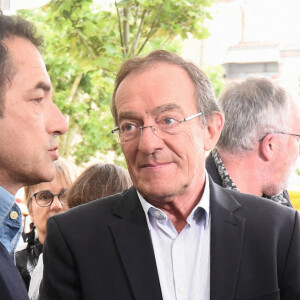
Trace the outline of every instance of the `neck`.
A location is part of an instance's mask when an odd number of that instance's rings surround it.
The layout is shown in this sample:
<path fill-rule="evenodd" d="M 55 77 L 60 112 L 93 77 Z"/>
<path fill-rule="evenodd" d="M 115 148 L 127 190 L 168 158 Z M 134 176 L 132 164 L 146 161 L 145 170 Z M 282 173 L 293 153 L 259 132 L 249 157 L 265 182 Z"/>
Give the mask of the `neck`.
<path fill-rule="evenodd" d="M 2 168 L 0 170 L 0 186 L 6 190 L 13 195 L 15 195 L 20 188 L 24 186 L 21 182 L 16 181 L 15 178 L 12 178 L 11 174 L 8 173 L 6 169 Z"/>
<path fill-rule="evenodd" d="M 263 196 L 262 187 L 263 182 L 261 176 L 262 172 L 261 172 L 259 163 L 257 159 L 256 151 L 251 151 L 242 154 L 238 154 L 218 149 L 218 153 L 222 160 L 231 178 L 234 182 L 240 192 L 259 196 Z"/>
<path fill-rule="evenodd" d="M 17 192 L 21 187 L 22 186 L 17 185 L 9 184 L 6 182 L 0 181 L 0 186 L 11 194 L 15 196 Z"/>
<path fill-rule="evenodd" d="M 158 199 L 148 198 L 144 197 L 149 203 L 165 212 L 168 217 L 174 226 L 177 232 L 180 233 L 187 223 L 186 220 L 194 208 L 199 202 L 202 196 L 204 190 L 205 182 L 205 176 L 204 174 L 202 184 L 198 180 L 197 185 L 192 185 L 186 190 L 184 194 L 172 197 L 165 199 Z"/>

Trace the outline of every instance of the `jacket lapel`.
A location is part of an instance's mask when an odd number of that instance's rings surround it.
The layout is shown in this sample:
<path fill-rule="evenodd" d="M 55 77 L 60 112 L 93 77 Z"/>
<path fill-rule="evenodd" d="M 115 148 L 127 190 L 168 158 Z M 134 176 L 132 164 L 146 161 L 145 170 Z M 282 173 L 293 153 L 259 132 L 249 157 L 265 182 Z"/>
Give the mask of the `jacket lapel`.
<path fill-rule="evenodd" d="M 120 217 L 120 220 L 111 224 L 110 228 L 131 286 L 135 299 L 148 300 L 158 300 L 162 298 L 155 258 L 150 235 L 142 206 L 141 206 L 135 189 L 131 188 L 124 196 L 113 212 Z M 246 220 L 233 213 L 241 206 L 233 196 L 224 189 L 215 184 L 210 179 L 211 215 L 211 281 L 210 279 L 211 300 L 233 299 L 235 294 L 242 251 L 245 224 Z"/>
<path fill-rule="evenodd" d="M 132 289 L 135 299 L 147 300 L 162 299 L 162 298 L 158 275 L 153 248 L 149 231 L 145 215 L 139 200 L 135 189 L 131 188 L 127 192 L 117 206 L 113 212 L 120 217 L 121 217 L 119 221 L 109 225 L 118 250 Z"/>
<path fill-rule="evenodd" d="M 242 248 L 244 236 L 244 231 L 246 220 L 233 213 L 240 207 L 240 205 L 227 190 L 220 187 L 211 181 L 210 183 L 211 199 L 211 282 L 210 288 L 211 292 L 211 300 L 234 299 L 234 296 L 236 288 L 241 257 L 242 253 Z"/>
<path fill-rule="evenodd" d="M 214 180 L 212 181 L 216 183 L 221 186 L 222 186 L 222 180 L 219 174 L 218 170 L 214 161 L 211 152 L 208 157 L 206 159 L 206 169 L 208 173 L 211 177 Z"/>

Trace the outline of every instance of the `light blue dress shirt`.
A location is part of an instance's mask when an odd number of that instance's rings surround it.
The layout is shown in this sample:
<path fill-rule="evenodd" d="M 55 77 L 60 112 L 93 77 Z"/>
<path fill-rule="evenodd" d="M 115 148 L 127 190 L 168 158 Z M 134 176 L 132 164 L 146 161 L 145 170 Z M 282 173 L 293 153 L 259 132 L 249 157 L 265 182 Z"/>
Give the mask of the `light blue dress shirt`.
<path fill-rule="evenodd" d="M 210 236 L 211 228 L 210 224 L 209 191 L 209 181 L 206 173 L 206 183 L 202 197 L 187 219 L 187 223 L 183 230 L 178 234 L 171 221 L 163 211 L 151 205 L 138 193 L 139 198 L 143 207 L 146 217 L 153 245 L 158 272 L 162 294 L 164 300 L 210 300 Z"/>
<path fill-rule="evenodd" d="M 0 185 L 0 241 L 5 247 L 9 253 L 13 256 L 18 242 L 20 238 L 22 230 L 22 215 L 21 211 L 19 207 L 15 202 L 15 197 L 3 188 Z"/>

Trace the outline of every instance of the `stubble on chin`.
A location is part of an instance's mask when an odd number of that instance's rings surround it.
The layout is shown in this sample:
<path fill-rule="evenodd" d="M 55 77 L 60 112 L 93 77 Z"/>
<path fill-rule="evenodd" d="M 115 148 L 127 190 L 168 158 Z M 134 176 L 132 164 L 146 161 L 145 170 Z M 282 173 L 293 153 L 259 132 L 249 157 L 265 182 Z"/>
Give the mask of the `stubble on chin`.
<path fill-rule="evenodd" d="M 285 179 L 280 182 L 274 183 L 270 185 L 263 190 L 263 194 L 267 195 L 268 196 L 275 196 L 281 193 L 287 188 L 288 184 L 288 178 Z"/>

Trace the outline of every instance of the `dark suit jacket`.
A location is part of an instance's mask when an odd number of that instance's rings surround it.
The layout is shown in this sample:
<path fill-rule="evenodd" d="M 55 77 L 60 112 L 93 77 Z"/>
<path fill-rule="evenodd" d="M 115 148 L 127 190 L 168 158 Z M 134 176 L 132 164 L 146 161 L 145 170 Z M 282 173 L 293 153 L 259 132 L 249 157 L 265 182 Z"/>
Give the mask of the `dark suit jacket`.
<path fill-rule="evenodd" d="M 19 274 L 17 269 L 7 251 L 5 247 L 0 243 L 0 300 L 24 300 L 28 299 L 27 292 L 24 284 Z"/>
<path fill-rule="evenodd" d="M 44 246 L 44 277 L 40 291 L 43 300 L 75 300 L 80 299 L 127 300 L 131 299 L 148 300 L 158 300 L 162 298 L 152 243 L 144 213 L 135 189 L 133 187 L 124 193 L 91 202 L 50 218 L 48 222 L 47 236 Z M 257 197 L 223 189 L 210 180 L 211 218 L 211 300 L 249 299 L 256 300 L 269 300 L 273 299 L 300 300 L 300 230 L 299 215 L 297 211 Z"/>
<path fill-rule="evenodd" d="M 214 182 L 221 186 L 222 186 L 222 181 L 215 164 L 211 154 L 207 157 L 206 162 L 206 168 L 209 175 L 210 175 Z M 288 205 L 286 206 L 293 207 L 290 201 L 290 198 L 288 193 L 285 189 L 283 192 L 285 197 L 288 201 Z"/>

